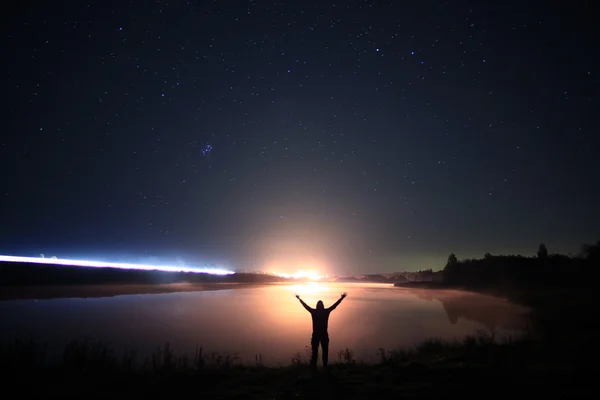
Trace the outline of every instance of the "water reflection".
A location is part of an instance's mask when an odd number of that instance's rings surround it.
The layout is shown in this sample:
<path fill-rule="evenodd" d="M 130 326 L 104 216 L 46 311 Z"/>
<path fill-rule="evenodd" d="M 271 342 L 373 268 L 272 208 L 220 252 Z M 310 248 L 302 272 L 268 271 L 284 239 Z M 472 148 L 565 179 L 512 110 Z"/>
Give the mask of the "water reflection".
<path fill-rule="evenodd" d="M 223 352 L 239 352 L 244 362 L 253 362 L 255 355 L 260 353 L 267 364 L 288 363 L 296 352 L 303 353 L 310 341 L 311 327 L 310 317 L 293 296 L 297 293 L 312 307 L 320 299 L 328 306 L 334 303 L 342 292 L 348 292 L 348 299 L 329 317 L 330 359 L 335 362 L 337 351 L 347 347 L 353 349 L 356 357 L 368 362 L 375 360 L 378 347 L 389 349 L 412 345 L 432 336 L 448 339 L 458 338 L 484 327 L 498 329 L 500 333 L 513 331 L 522 327 L 518 322 L 526 310 L 506 302 L 485 296 L 454 291 L 418 291 L 396 288 L 382 284 L 335 284 L 311 283 L 299 285 L 274 285 L 266 287 L 153 295 L 131 295 L 106 298 L 0 301 L 0 317 L 3 322 L 0 339 L 28 338 L 48 343 L 50 349 L 59 350 L 69 339 L 86 337 L 110 341 L 118 351 L 127 347 L 136 349 L 143 357 L 168 340 L 177 352 L 193 352 L 198 344 L 209 350 Z"/>
<path fill-rule="evenodd" d="M 487 330 L 492 331 L 499 329 L 518 331 L 523 329 L 528 325 L 530 310 L 529 308 L 512 303 L 510 301 L 489 296 L 483 296 L 476 293 L 453 290 L 410 290 L 411 293 L 424 300 L 431 301 L 437 301 L 441 303 L 446 313 L 451 324 L 457 324 L 460 319 L 468 320 L 477 322 L 484 326 Z"/>

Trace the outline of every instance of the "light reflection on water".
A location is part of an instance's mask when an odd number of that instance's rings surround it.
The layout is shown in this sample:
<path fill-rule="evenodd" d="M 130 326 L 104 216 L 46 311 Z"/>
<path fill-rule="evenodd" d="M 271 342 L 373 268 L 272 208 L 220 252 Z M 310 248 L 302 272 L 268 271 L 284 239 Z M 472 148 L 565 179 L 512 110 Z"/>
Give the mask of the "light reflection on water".
<path fill-rule="evenodd" d="M 127 347 L 135 349 L 141 358 L 168 341 L 177 353 L 193 353 L 199 344 L 207 351 L 239 352 L 243 362 L 253 363 L 255 355 L 260 353 L 265 364 L 289 363 L 293 355 L 304 350 L 309 343 L 311 331 L 310 317 L 293 294 L 298 294 L 312 307 L 321 299 L 327 307 L 336 301 L 341 293 L 348 292 L 348 296 L 331 315 L 329 323 L 330 345 L 330 359 L 336 360 L 338 351 L 347 347 L 353 349 L 356 358 L 369 362 L 377 360 L 377 348 L 391 349 L 413 345 L 429 337 L 449 339 L 460 338 L 479 329 L 496 330 L 498 335 L 514 333 L 525 326 L 528 309 L 493 297 L 451 290 L 421 290 L 398 288 L 383 284 L 328 283 L 314 282 L 305 284 L 286 284 L 213 291 L 123 296 L 81 299 L 25 300 L 0 302 L 0 317 L 3 323 L 0 340 L 29 339 L 48 344 L 51 350 L 61 348 L 69 339 L 86 337 L 108 341 L 119 351 Z"/>

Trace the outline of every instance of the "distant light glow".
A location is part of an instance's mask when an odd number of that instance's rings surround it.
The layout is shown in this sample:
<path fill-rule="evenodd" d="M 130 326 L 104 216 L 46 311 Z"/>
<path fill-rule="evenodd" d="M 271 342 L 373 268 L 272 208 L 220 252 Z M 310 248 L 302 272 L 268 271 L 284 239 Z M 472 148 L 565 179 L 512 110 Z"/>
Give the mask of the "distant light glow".
<path fill-rule="evenodd" d="M 140 270 L 155 270 L 169 272 L 183 272 L 204 273 L 214 275 L 227 275 L 234 274 L 234 271 L 218 268 L 211 268 L 187 266 L 176 266 L 154 265 L 144 264 L 122 263 L 105 262 L 86 260 L 76 260 L 52 258 L 32 257 L 8 256 L 0 255 L 0 262 L 15 262 L 56 265 L 88 267 L 103 268 L 114 268 Z"/>
<path fill-rule="evenodd" d="M 274 275 L 285 278 L 300 279 L 306 279 L 316 281 L 322 279 L 322 275 L 321 277 L 316 271 L 307 271 L 301 270 L 292 274 L 273 272 Z"/>

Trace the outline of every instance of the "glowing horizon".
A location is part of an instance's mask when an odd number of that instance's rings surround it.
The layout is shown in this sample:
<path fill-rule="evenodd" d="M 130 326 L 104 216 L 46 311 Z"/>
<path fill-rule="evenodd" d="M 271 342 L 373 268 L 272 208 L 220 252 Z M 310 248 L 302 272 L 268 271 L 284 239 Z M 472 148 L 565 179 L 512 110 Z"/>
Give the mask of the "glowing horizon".
<path fill-rule="evenodd" d="M 298 295 L 304 295 L 313 296 L 317 294 L 330 291 L 329 285 L 320 282 L 316 282 L 312 281 L 314 282 L 309 282 L 297 284 L 294 284 L 288 287 L 288 289 Z"/>
<path fill-rule="evenodd" d="M 122 263 L 85 260 L 78 260 L 51 258 L 35 257 L 28 257 L 0 255 L 0 262 L 16 262 L 40 264 L 87 267 L 102 268 L 111 268 L 135 270 L 144 270 L 148 271 L 155 270 L 167 272 L 183 272 L 204 273 L 214 275 L 230 275 L 235 273 L 235 271 L 219 268 L 211 268 L 183 266 L 156 265 L 146 264 Z"/>
<path fill-rule="evenodd" d="M 320 275 L 315 271 L 309 271 L 299 270 L 292 274 L 282 273 L 276 272 L 272 272 L 274 275 L 285 278 L 298 279 L 309 279 L 307 280 L 317 281 L 323 278 L 324 277 Z"/>

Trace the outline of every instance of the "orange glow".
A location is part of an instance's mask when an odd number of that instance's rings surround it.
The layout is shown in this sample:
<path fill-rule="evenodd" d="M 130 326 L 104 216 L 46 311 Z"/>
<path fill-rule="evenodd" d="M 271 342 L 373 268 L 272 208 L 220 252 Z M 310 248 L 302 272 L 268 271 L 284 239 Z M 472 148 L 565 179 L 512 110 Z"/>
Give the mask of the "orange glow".
<path fill-rule="evenodd" d="M 266 260 L 261 269 L 267 273 L 284 278 L 302 281 L 318 281 L 328 277 L 324 272 L 330 270 L 329 264 L 320 259 L 305 255 L 282 257 L 273 257 Z"/>
<path fill-rule="evenodd" d="M 292 274 L 273 272 L 273 274 L 282 277 L 286 278 L 301 279 L 306 279 L 314 281 L 320 280 L 322 277 L 315 271 L 307 271 L 301 270 Z"/>

